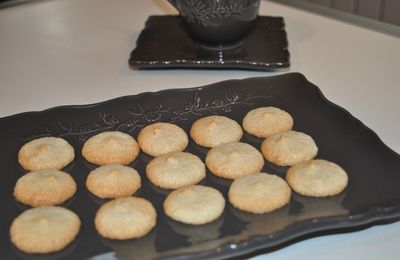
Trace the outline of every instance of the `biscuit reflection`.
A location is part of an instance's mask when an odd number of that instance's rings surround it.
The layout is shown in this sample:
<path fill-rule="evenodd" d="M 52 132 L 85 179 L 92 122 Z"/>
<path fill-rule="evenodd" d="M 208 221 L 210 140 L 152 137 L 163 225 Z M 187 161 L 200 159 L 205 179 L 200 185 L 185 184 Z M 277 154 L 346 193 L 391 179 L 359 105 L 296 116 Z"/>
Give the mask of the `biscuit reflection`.
<path fill-rule="evenodd" d="M 85 159 L 82 159 L 83 164 L 85 165 L 88 170 L 89 168 L 89 172 L 94 170 L 101 166 L 90 162 Z M 136 169 L 135 167 L 137 166 L 140 161 L 138 156 L 136 159 L 128 164 L 125 165 L 127 166 L 128 166 L 132 168 Z M 122 164 L 124 165 L 126 164 Z"/>
<path fill-rule="evenodd" d="M 77 157 L 75 156 L 74 160 L 67 165 L 61 169 L 59 170 L 61 171 L 71 174 L 75 166 L 77 161 Z M 17 168 L 22 175 L 21 176 L 26 174 L 32 171 L 30 170 L 25 169 L 19 164 L 18 164 Z"/>
<path fill-rule="evenodd" d="M 287 170 L 290 168 L 286 166 L 281 166 L 275 165 L 267 161 L 266 160 L 264 166 L 263 170 L 268 173 L 272 173 L 276 174 L 281 177 L 284 178 L 285 178 Z"/>
<path fill-rule="evenodd" d="M 70 163 L 60 170 L 67 173 L 71 173 L 73 170 L 76 164 L 76 156 L 75 159 Z"/>
<path fill-rule="evenodd" d="M 207 174 L 207 178 L 213 182 L 224 187 L 229 187 L 233 181 L 233 180 L 228 179 L 220 177 L 217 176 L 208 171 Z"/>
<path fill-rule="evenodd" d="M 294 192 L 292 195 L 292 199 L 296 201 L 301 204 L 301 209 L 295 213 L 297 221 L 327 217 L 340 216 L 349 214 L 349 210 L 345 209 L 343 205 L 343 201 L 346 196 L 346 189 L 345 191 L 335 196 L 320 198 L 302 196 Z"/>
<path fill-rule="evenodd" d="M 85 189 L 88 195 L 94 203 L 100 206 L 107 202 L 111 201 L 112 200 L 116 198 L 102 198 L 98 197 L 90 192 L 88 189 Z M 135 193 L 129 196 L 125 196 L 128 197 L 133 196 L 138 197 L 142 197 L 142 188 L 138 188 L 140 189 L 135 192 Z"/>
<path fill-rule="evenodd" d="M 207 154 L 210 149 L 211 148 L 209 148 L 202 146 L 201 146 L 196 143 L 191 139 L 190 139 L 189 143 L 190 149 L 191 147 L 194 151 L 194 155 L 195 154 L 201 158 L 203 160 L 204 160 Z"/>
<path fill-rule="evenodd" d="M 115 253 L 117 259 L 121 260 L 144 259 L 153 259 L 158 255 L 155 245 L 156 231 L 154 228 L 150 233 L 140 238 L 133 239 L 127 240 L 113 240 L 104 238 L 99 235 L 100 241 L 105 245 L 113 249 Z"/>
<path fill-rule="evenodd" d="M 247 239 L 251 236 L 256 235 L 271 235 L 276 232 L 282 230 L 286 227 L 291 224 L 295 221 L 295 216 L 290 215 L 290 206 L 288 205 L 271 212 L 262 214 L 256 214 L 245 212 L 235 208 L 231 205 L 229 205 L 229 209 L 233 215 L 242 221 L 246 223 L 246 227 L 241 233 L 237 234 L 234 238 L 235 241 L 239 241 Z"/>
<path fill-rule="evenodd" d="M 149 155 L 143 152 L 140 152 L 139 157 L 142 161 L 146 163 L 146 164 L 153 160 L 155 157 Z"/>
<path fill-rule="evenodd" d="M 250 134 L 246 132 L 244 132 L 243 137 L 243 142 L 246 142 L 251 144 L 259 149 L 261 145 L 262 141 L 263 143 L 264 138 L 261 138 Z"/>
<path fill-rule="evenodd" d="M 68 208 L 72 205 L 77 198 L 77 192 L 75 192 L 74 195 L 67 200 L 60 204 L 55 204 L 51 206 L 58 206 Z M 18 201 L 14 196 L 13 199 L 13 200 L 16 206 L 19 210 L 24 211 L 28 209 L 35 208 L 31 206 Z"/>
<path fill-rule="evenodd" d="M 194 245 L 213 240 L 219 238 L 221 234 L 219 229 L 222 227 L 224 216 L 222 215 L 216 220 L 212 222 L 206 224 L 200 225 L 191 225 L 178 222 L 172 219 L 167 217 L 167 222 L 170 227 L 177 233 L 186 237 L 188 242 L 192 245 Z"/>
<path fill-rule="evenodd" d="M 246 222 L 246 228 L 239 234 L 234 237 L 234 241 L 240 241 L 254 235 L 268 235 L 273 236 L 275 232 L 278 232 L 293 224 L 303 221 L 310 220 L 316 220 L 320 218 L 346 215 L 350 212 L 342 206 L 342 202 L 346 195 L 344 192 L 336 196 L 321 198 L 314 198 L 302 196 L 292 192 L 292 197 L 289 204 L 272 212 L 263 214 L 254 214 L 245 212 L 237 209 L 230 205 L 228 207 L 232 214 L 242 221 Z"/>
<path fill-rule="evenodd" d="M 156 186 L 152 183 L 149 180 L 146 184 L 154 191 L 159 194 L 163 196 L 166 196 L 176 189 L 166 189 Z M 206 186 L 206 178 L 203 178 L 201 181 L 192 185 L 201 185 Z"/>

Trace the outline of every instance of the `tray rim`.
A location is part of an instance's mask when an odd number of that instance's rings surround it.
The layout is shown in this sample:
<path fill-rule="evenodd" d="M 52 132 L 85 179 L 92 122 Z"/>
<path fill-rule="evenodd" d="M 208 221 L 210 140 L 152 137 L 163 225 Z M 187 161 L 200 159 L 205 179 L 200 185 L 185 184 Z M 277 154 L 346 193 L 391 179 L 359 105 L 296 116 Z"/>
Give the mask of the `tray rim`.
<path fill-rule="evenodd" d="M 307 235 L 311 235 L 318 232 L 329 231 L 359 227 L 381 221 L 394 219 L 400 217 L 400 203 L 387 206 L 373 205 L 365 211 L 356 214 L 341 216 L 329 216 L 304 220 L 294 223 L 279 231 L 274 232 L 274 239 L 269 241 L 269 236 L 265 235 L 257 235 L 251 236 L 243 241 L 235 242 L 236 249 L 229 248 L 229 242 L 212 249 L 198 252 L 185 253 L 181 257 L 188 257 L 196 259 L 221 258 L 228 258 L 246 254 L 260 250 L 274 247 L 301 237 Z M 0 118 L 0 127 L 5 127 L 7 121 L 30 115 L 43 116 L 47 113 L 57 110 L 63 109 L 89 109 L 98 106 L 104 105 L 108 103 L 126 99 L 138 99 L 145 95 L 159 96 L 167 92 L 187 92 L 200 91 L 217 86 L 221 84 L 245 82 L 249 80 L 266 80 L 274 78 L 297 77 L 310 87 L 314 88 L 321 99 L 327 104 L 345 113 L 348 118 L 358 124 L 372 135 L 382 148 L 392 153 L 395 157 L 400 158 L 400 154 L 395 151 L 385 144 L 382 140 L 374 131 L 352 115 L 348 110 L 332 102 L 325 97 L 319 87 L 308 81 L 306 77 L 300 73 L 294 72 L 265 77 L 251 77 L 240 79 L 233 79 L 225 80 L 197 87 L 185 88 L 165 89 L 153 92 L 143 92 L 132 95 L 126 95 L 99 102 L 87 104 L 55 106 L 41 111 L 28 111 L 15 114 Z M 176 258 L 180 256 L 166 253 L 162 258 Z M 265 241 L 269 242 L 266 247 Z"/>

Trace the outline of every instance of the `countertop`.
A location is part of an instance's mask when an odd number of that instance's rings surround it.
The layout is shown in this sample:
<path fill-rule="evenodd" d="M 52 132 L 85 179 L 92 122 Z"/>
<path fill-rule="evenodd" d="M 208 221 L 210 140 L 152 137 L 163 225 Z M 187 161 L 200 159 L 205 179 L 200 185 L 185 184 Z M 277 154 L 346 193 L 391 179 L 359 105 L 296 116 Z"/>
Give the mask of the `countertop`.
<path fill-rule="evenodd" d="M 269 1 L 262 1 L 260 15 L 284 16 L 291 58 L 291 68 L 275 72 L 265 72 L 229 70 L 133 70 L 128 67 L 129 54 L 135 46 L 135 42 L 149 15 L 177 14 L 175 10 L 164 0 L 143 1 L 137 0 L 58 0 L 48 1 L 44 0 L 11 7 L 0 10 L 0 117 L 27 111 L 38 111 L 56 106 L 95 103 L 121 96 L 165 89 L 201 86 L 223 80 L 274 75 L 289 72 L 300 72 L 319 87 L 329 100 L 344 108 L 378 134 L 384 143 L 400 154 L 400 105 L 400 41 L 399 37 L 335 18 Z M 300 241 L 275 251 L 254 256 L 254 259 L 288 259 L 292 257 L 298 259 L 397 259 L 400 252 L 400 221 L 390 224 L 374 226 L 354 232 L 322 236 Z"/>

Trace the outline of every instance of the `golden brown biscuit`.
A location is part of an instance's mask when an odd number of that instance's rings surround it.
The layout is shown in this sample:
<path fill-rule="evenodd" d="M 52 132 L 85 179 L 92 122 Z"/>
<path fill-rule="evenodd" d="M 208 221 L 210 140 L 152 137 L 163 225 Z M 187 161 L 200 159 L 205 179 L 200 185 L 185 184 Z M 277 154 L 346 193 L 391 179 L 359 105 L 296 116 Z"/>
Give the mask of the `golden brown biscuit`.
<path fill-rule="evenodd" d="M 58 170 L 51 169 L 49 170 L 41 170 L 28 173 L 19 178 L 14 188 L 14 195 L 17 200 L 25 204 L 33 207 L 44 206 L 57 205 L 61 204 L 73 196 L 77 190 L 77 186 L 73 178 L 68 174 Z"/>
<path fill-rule="evenodd" d="M 290 114 L 285 111 L 275 107 L 259 107 L 248 112 L 244 118 L 242 124 L 245 131 L 253 135 L 261 138 L 265 138 L 271 135 L 279 132 L 291 130 L 293 126 L 293 119 Z"/>
<path fill-rule="evenodd" d="M 41 207 L 29 209 L 20 214 L 12 223 L 10 229 L 11 242 L 19 249 L 27 253 L 40 253 L 40 254 L 58 251 L 64 248 L 74 240 L 78 233 L 80 228 L 80 219 L 75 213 L 63 207 L 51 206 L 44 206 Z"/>
<path fill-rule="evenodd" d="M 208 153 L 205 160 L 208 168 L 214 175 L 228 179 L 236 179 L 236 178 L 254 173 L 260 172 L 264 165 L 264 160 L 262 155 L 257 149 L 250 145 L 246 143 L 236 142 L 238 143 L 231 143 L 225 144 L 212 148 Z"/>
<path fill-rule="evenodd" d="M 146 167 L 146 173 L 149 180 L 156 186 L 166 189 L 176 189 L 184 186 L 196 184 L 206 177 L 206 171 L 204 163 L 202 162 L 200 158 L 192 154 L 184 152 L 176 152 L 160 156 L 152 160 Z"/>
<path fill-rule="evenodd" d="M 43 137 L 41 138 L 35 139 L 23 145 L 19 151 L 18 156 L 19 162 L 24 169 L 32 171 L 40 170 L 45 169 L 61 169 L 73 161 L 75 155 L 73 147 L 66 141 L 64 139 L 55 137 Z"/>
<path fill-rule="evenodd" d="M 140 149 L 135 139 L 131 136 L 127 134 L 117 131 L 112 131 L 108 132 L 104 132 L 91 137 L 84 144 L 82 150 L 82 154 L 85 159 L 90 162 L 98 165 L 117 164 L 128 164 L 135 160 L 139 153 Z"/>
<path fill-rule="evenodd" d="M 274 164 L 281 166 L 291 166 L 301 162 L 306 161 L 312 159 L 316 156 L 318 152 L 318 148 L 313 139 L 308 135 L 300 132 L 292 131 L 287 131 L 283 132 L 280 132 L 270 136 L 262 142 L 261 150 L 266 160 Z"/>
<path fill-rule="evenodd" d="M 165 154 L 173 152 L 179 152 L 185 150 L 188 144 L 188 137 L 184 130 L 178 126 L 170 123 L 158 122 L 147 126 L 141 130 L 138 136 L 138 142 L 141 148 L 145 153 L 155 157 Z"/>
<path fill-rule="evenodd" d="M 251 174 L 234 180 L 230 187 L 228 194 L 229 200 L 233 206 L 241 210 L 253 213 L 260 214 L 273 211 L 289 203 L 291 194 L 291 190 L 287 183 L 283 179 L 278 176 L 265 173 L 261 173 L 257 174 Z"/>
<path fill-rule="evenodd" d="M 210 116 L 201 118 L 194 122 L 192 126 L 190 131 L 190 135 L 196 144 L 206 147 L 214 147 L 226 143 L 239 142 L 243 135 L 243 131 L 240 125 L 235 121 L 227 117 L 223 116 L 214 115 Z"/>
<path fill-rule="evenodd" d="M 86 180 L 86 186 L 89 191 L 98 197 L 103 198 L 114 198 L 130 196 L 136 192 L 141 186 L 141 178 L 138 172 L 134 169 L 130 167 L 124 165 L 118 164 L 112 164 L 108 165 L 101 166 L 90 172 Z"/>
<path fill-rule="evenodd" d="M 222 215 L 225 207 L 225 200 L 222 194 L 217 190 L 210 187 L 198 185 L 193 185 L 189 186 L 186 186 L 170 193 L 165 200 L 163 205 L 165 213 L 174 220 L 188 224 L 197 225 L 205 224 L 214 221 Z"/>
<path fill-rule="evenodd" d="M 145 199 L 136 197 L 124 197 L 115 199 L 102 205 L 95 215 L 95 226 L 100 235 L 107 238 L 122 240 L 142 237 L 151 231 L 156 224 L 157 212 L 151 203 Z"/>
<path fill-rule="evenodd" d="M 286 179 L 293 190 L 302 195 L 316 197 L 334 196 L 342 192 L 348 184 L 348 177 L 345 171 L 337 164 L 324 160 L 310 160 L 291 167 L 287 172 Z"/>

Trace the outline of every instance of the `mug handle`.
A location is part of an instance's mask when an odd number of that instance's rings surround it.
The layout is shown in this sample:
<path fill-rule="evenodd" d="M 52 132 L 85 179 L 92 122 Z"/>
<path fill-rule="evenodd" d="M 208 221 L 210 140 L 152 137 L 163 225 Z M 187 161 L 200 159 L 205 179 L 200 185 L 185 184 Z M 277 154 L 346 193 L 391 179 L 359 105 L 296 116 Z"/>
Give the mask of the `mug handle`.
<path fill-rule="evenodd" d="M 171 4 L 177 9 L 177 4 L 176 0 L 169 0 L 167 1 Z"/>

